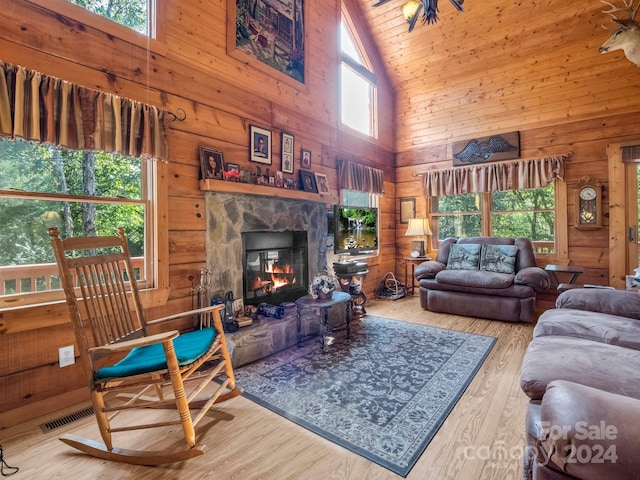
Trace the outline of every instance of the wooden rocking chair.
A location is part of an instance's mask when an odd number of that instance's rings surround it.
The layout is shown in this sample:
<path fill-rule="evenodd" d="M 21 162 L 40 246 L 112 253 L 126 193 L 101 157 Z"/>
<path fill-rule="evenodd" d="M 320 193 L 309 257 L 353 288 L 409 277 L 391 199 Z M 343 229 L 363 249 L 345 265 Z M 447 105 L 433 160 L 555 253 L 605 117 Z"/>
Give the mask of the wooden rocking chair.
<path fill-rule="evenodd" d="M 196 445 L 195 427 L 213 404 L 232 398 L 243 393 L 236 387 L 234 375 L 220 316 L 220 305 L 198 309 L 152 321 L 145 321 L 126 237 L 123 229 L 118 227 L 118 236 L 60 238 L 57 227 L 51 227 L 49 232 L 69 310 L 78 348 L 89 386 L 91 398 L 103 444 L 74 435 L 66 435 L 61 438 L 63 442 L 88 454 L 104 459 L 142 465 L 156 465 L 183 461 L 204 454 L 205 445 Z M 187 446 L 154 451 L 121 449 L 113 446 L 112 433 L 177 425 L 181 424 Z M 151 423 L 131 424 L 131 414 L 114 426 L 111 420 L 125 410 L 145 407 L 178 409 L 175 419 L 167 418 Z M 149 335 L 148 326 L 191 315 L 198 319 L 195 331 L 181 334 L 176 330 Z M 206 389 L 207 396 L 203 399 L 197 397 Z M 151 437 L 156 441 L 163 438 Z"/>

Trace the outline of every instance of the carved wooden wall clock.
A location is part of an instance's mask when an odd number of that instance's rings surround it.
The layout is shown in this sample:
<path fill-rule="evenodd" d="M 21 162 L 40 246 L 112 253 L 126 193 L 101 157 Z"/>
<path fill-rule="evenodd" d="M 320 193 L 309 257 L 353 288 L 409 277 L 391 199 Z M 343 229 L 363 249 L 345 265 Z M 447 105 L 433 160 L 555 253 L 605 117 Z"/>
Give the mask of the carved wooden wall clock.
<path fill-rule="evenodd" d="M 602 228 L 602 186 L 599 181 L 589 177 L 584 177 L 576 184 L 576 197 L 575 201 L 576 209 L 576 228 L 584 230 Z"/>

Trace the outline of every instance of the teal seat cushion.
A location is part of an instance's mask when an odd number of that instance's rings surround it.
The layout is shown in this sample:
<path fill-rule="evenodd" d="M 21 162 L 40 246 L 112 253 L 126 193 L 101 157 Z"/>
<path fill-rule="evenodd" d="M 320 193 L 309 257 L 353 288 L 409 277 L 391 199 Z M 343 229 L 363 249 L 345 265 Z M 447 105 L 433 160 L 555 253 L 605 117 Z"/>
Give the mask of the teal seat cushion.
<path fill-rule="evenodd" d="M 131 349 L 127 356 L 114 365 L 100 368 L 95 372 L 94 379 L 99 380 L 104 380 L 112 378 L 119 378 L 166 369 L 166 360 L 163 347 L 161 343 Z M 173 341 L 179 366 L 189 365 L 208 351 L 216 336 L 214 328 L 207 328 L 179 335 Z"/>

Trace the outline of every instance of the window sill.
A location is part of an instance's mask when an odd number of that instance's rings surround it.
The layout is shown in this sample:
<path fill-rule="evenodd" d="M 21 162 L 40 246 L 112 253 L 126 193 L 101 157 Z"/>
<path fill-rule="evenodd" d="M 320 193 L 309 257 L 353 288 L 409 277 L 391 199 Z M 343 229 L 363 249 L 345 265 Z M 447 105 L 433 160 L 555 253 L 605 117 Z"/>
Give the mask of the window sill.
<path fill-rule="evenodd" d="M 0 306 L 0 335 L 5 335 L 51 327 L 59 325 L 70 324 L 68 308 L 64 299 L 58 299 L 36 304 L 24 304 L 18 305 L 19 300 L 13 302 L 11 307 Z M 165 305 L 169 296 L 170 288 L 154 288 L 140 291 L 141 301 L 144 309 Z M 59 296 L 61 291 L 51 293 Z M 5 303 L 0 305 L 8 305 Z"/>

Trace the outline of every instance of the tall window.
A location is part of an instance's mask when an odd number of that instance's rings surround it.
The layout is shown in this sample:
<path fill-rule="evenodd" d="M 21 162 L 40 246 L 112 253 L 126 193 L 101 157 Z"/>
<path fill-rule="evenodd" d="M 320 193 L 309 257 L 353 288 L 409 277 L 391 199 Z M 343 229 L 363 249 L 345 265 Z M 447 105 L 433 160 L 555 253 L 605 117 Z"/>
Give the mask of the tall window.
<path fill-rule="evenodd" d="M 111 19 L 115 22 L 130 28 L 136 31 L 152 37 L 154 36 L 154 14 L 155 0 L 111 0 L 107 1 L 101 0 L 67 0 L 73 3 L 101 16 Z"/>
<path fill-rule="evenodd" d="M 343 8 L 341 27 L 341 92 L 340 96 L 341 106 L 341 121 L 343 125 L 371 137 L 377 137 L 376 88 L 377 80 L 370 63 L 358 39 L 352 24 Z"/>
<path fill-rule="evenodd" d="M 0 296 L 22 293 L 37 294 L 58 288 L 57 270 L 47 230 L 48 226 L 57 226 L 64 237 L 86 235 L 115 235 L 117 226 L 124 226 L 129 240 L 132 256 L 136 258 L 136 273 L 145 286 L 151 286 L 147 279 L 153 278 L 153 273 L 144 267 L 152 264 L 150 243 L 154 237 L 151 208 L 154 203 L 153 163 L 120 155 L 89 151 L 80 151 L 17 140 L 0 139 L 0 221 L 2 225 L 0 232 Z M 34 302 L 39 300 L 34 294 Z"/>
<path fill-rule="evenodd" d="M 554 183 L 545 188 L 486 193 L 477 193 L 436 197 L 433 203 L 432 219 L 434 235 L 438 242 L 448 237 L 491 236 L 516 237 L 526 237 L 531 238 L 538 253 L 552 253 L 556 251 L 555 192 Z"/>

